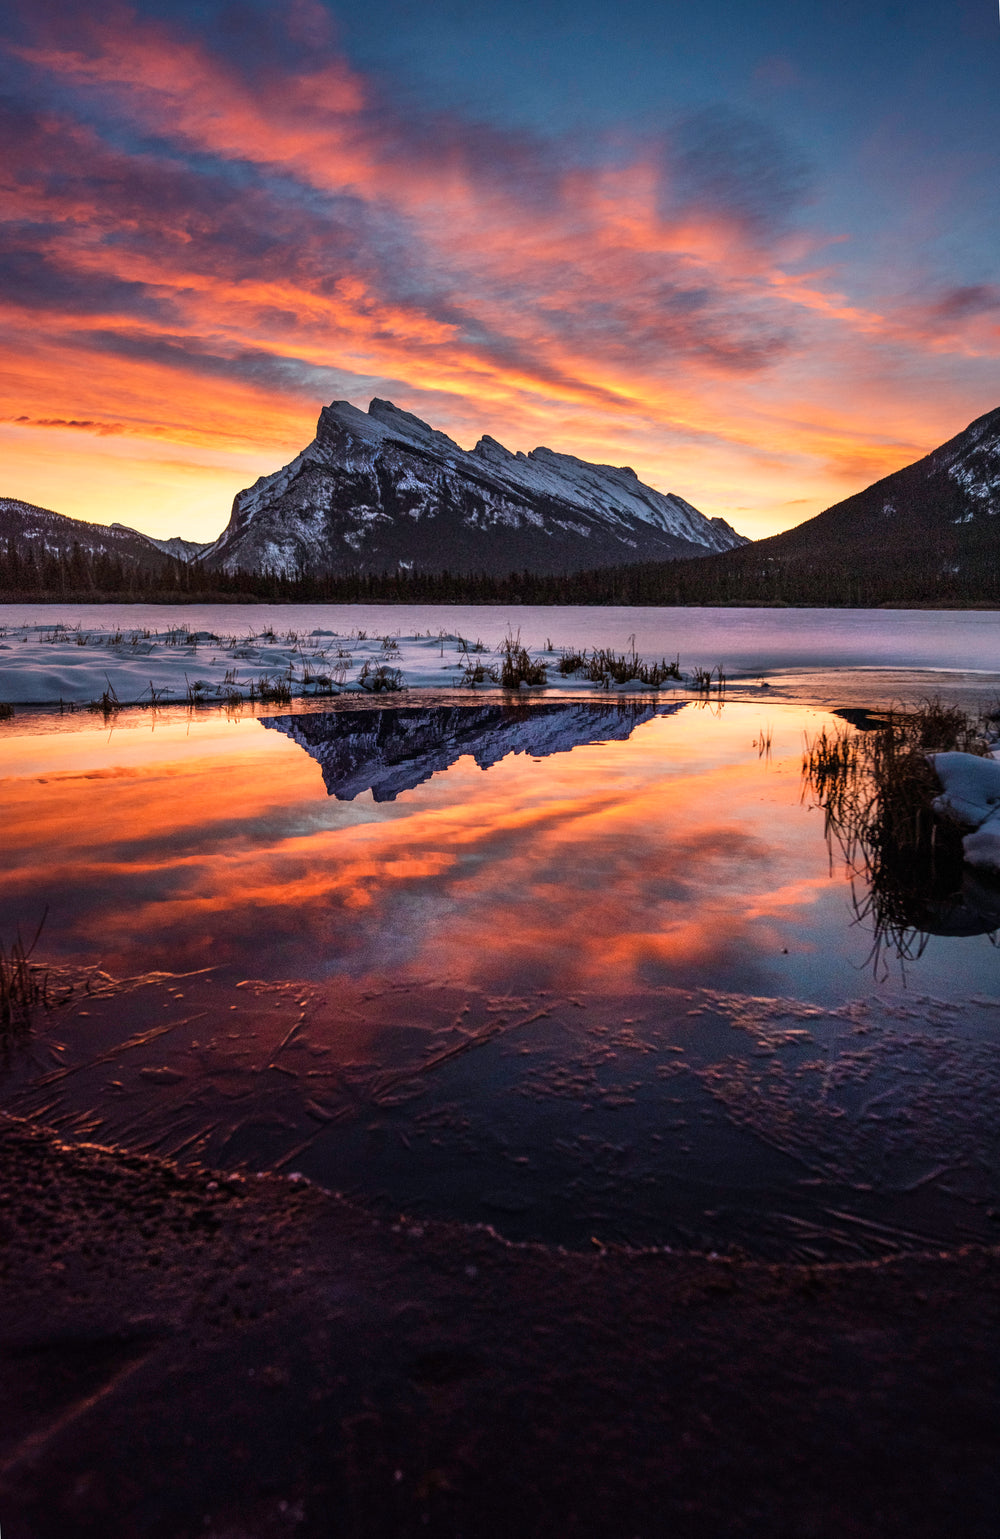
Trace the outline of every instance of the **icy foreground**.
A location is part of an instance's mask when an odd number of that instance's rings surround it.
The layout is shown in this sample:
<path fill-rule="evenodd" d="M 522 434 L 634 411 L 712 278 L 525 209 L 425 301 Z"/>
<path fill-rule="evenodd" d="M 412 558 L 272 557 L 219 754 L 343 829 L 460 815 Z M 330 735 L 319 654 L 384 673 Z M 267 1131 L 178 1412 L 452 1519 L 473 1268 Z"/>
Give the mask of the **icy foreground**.
<path fill-rule="evenodd" d="M 932 805 L 937 813 L 962 827 L 973 830 L 963 838 L 963 857 L 970 866 L 1000 872 L 1000 762 L 996 757 L 986 758 L 959 752 L 931 754 L 929 758 L 944 790 Z"/>
<path fill-rule="evenodd" d="M 100 706 L 174 704 L 236 704 L 258 701 L 282 703 L 293 699 L 391 693 L 401 689 L 452 689 L 492 682 L 481 675 L 498 666 L 502 637 L 491 644 L 450 633 L 398 637 L 316 630 L 307 633 L 269 629 L 240 636 L 182 627 L 159 631 L 68 628 L 61 625 L 28 625 L 9 629 L 0 626 L 0 704 L 42 706 Z M 549 683 L 563 689 L 600 689 L 600 683 L 558 673 L 559 652 L 534 647 L 529 657 L 547 666 Z M 634 679 L 611 687 L 625 693 L 648 693 L 649 687 Z"/>

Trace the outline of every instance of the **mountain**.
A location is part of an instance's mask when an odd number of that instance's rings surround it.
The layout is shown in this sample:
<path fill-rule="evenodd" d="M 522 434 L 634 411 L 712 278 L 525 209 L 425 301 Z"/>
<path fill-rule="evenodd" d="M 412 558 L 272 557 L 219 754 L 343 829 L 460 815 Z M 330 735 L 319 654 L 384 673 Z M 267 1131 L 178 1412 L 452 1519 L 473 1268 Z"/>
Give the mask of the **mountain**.
<path fill-rule="evenodd" d="M 890 562 L 935 552 L 943 560 L 958 560 L 985 545 L 1000 555 L 1000 407 L 979 418 L 959 434 L 918 461 L 886 477 L 791 530 L 755 544 L 756 552 L 783 558 L 804 554 L 813 559 L 842 558 L 846 547 L 855 554 Z"/>
<path fill-rule="evenodd" d="M 1000 604 L 1000 407 L 973 421 L 966 429 L 918 461 L 878 481 L 792 529 L 730 551 L 687 562 L 637 564 L 628 571 L 597 573 L 591 584 L 596 600 L 638 604 L 872 606 Z M 533 591 L 525 584 L 525 602 L 533 601 Z"/>
<path fill-rule="evenodd" d="M 468 453 L 447 436 L 389 402 L 374 399 L 366 413 L 341 400 L 322 410 L 314 441 L 286 467 L 237 495 L 228 526 L 203 558 L 207 566 L 229 570 L 266 570 L 287 576 L 406 570 L 463 573 L 525 569 L 541 573 L 576 571 L 602 565 L 692 556 L 731 549 L 746 542 L 722 520 L 707 518 L 678 496 L 659 493 L 640 482 L 632 469 L 591 464 L 544 448 L 516 455 L 486 436 Z"/>
<path fill-rule="evenodd" d="M 159 541 L 118 523 L 103 525 L 76 519 L 15 499 L 0 497 L 0 542 L 9 542 L 24 555 L 31 551 L 37 560 L 46 556 L 70 556 L 76 546 L 84 556 L 109 558 L 127 567 L 144 570 L 164 570 L 171 565 L 169 558 L 177 554 L 169 548 L 174 544 L 187 542 Z"/>
<path fill-rule="evenodd" d="M 171 537 L 167 539 L 156 538 L 151 536 L 145 536 L 151 543 L 164 553 L 171 556 L 180 561 L 189 562 L 196 560 L 210 548 L 213 542 L 198 542 L 185 539 L 181 537 Z M 115 523 L 112 528 L 118 529 L 126 527 Z"/>
<path fill-rule="evenodd" d="M 614 704 L 486 704 L 479 706 L 387 708 L 261 718 L 261 726 L 283 732 L 319 762 L 328 794 L 348 802 L 369 789 L 376 803 L 392 802 L 401 791 L 412 789 L 468 754 L 485 770 L 511 753 L 526 753 L 538 758 L 568 751 L 581 744 L 627 739 L 642 722 L 683 709 L 684 701 L 664 705 L 622 701 Z"/>
<path fill-rule="evenodd" d="M 769 594 L 796 602 L 943 602 L 950 597 L 967 601 L 996 599 L 1000 574 L 1000 407 L 973 421 L 966 429 L 918 461 L 878 481 L 792 529 L 739 550 L 697 564 L 699 571 L 678 573 L 678 581 L 686 602 L 713 602 L 712 595 L 763 600 Z"/>

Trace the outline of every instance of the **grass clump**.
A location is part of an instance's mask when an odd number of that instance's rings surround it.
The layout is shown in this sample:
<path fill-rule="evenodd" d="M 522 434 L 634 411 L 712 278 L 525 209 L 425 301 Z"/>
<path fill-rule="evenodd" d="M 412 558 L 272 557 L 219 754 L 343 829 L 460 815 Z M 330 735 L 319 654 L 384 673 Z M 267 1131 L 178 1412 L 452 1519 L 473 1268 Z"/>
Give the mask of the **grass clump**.
<path fill-rule="evenodd" d="M 887 948 L 904 962 L 921 956 L 931 933 L 952 933 L 964 904 L 962 832 L 935 814 L 932 803 L 942 789 L 927 755 L 951 750 L 986 756 L 991 748 L 985 720 L 933 698 L 911 711 L 891 710 L 865 731 L 846 725 L 823 730 L 806 745 L 803 761 L 803 790 L 824 811 L 828 844 L 836 845 L 851 874 L 856 916 L 872 924 L 873 942 L 870 958 L 878 974 Z"/>
<path fill-rule="evenodd" d="M 714 668 L 706 669 L 696 665 L 692 671 L 691 682 L 692 687 L 698 694 L 707 699 L 714 693 L 721 699 L 725 696 L 727 678 L 721 664 Z"/>
<path fill-rule="evenodd" d="M 588 661 L 588 655 L 585 649 L 581 652 L 571 647 L 563 649 L 556 666 L 560 675 L 567 677 L 575 674 L 584 669 Z"/>
<path fill-rule="evenodd" d="M 110 678 L 106 673 L 107 687 L 98 700 L 92 700 L 88 705 L 88 710 L 94 713 L 102 713 L 106 721 L 121 709 L 121 704 Z"/>
<path fill-rule="evenodd" d="M 33 1010 L 48 1003 L 47 975 L 31 958 L 45 922 L 44 913 L 30 945 L 24 946 L 19 930 L 9 950 L 0 939 L 0 1031 L 5 1037 L 28 1028 Z"/>
<path fill-rule="evenodd" d="M 15 714 L 13 705 L 6 702 L 0 701 L 0 721 L 11 720 Z"/>
<path fill-rule="evenodd" d="M 681 681 L 679 658 L 669 661 L 665 658 L 647 664 L 637 652 L 634 635 L 629 638 L 630 646 L 628 651 L 619 654 L 612 648 L 596 648 L 592 651 L 570 647 L 563 648 L 555 665 L 559 675 L 565 678 L 578 675 L 605 688 L 610 688 L 612 684 L 640 683 L 652 689 L 658 688 L 668 681 Z M 547 649 L 552 650 L 551 642 L 547 642 Z"/>
<path fill-rule="evenodd" d="M 499 679 L 501 686 L 505 688 L 519 688 L 522 684 L 528 686 L 544 686 L 547 682 L 547 663 L 533 660 L 520 640 L 520 631 L 516 636 L 509 633 L 501 644 Z"/>
<path fill-rule="evenodd" d="M 273 678 L 263 673 L 258 679 L 252 681 L 246 698 L 252 703 L 259 700 L 261 703 L 290 704 L 292 699 L 291 682 L 287 677 L 277 676 Z"/>
<path fill-rule="evenodd" d="M 311 690 L 315 694 L 335 694 L 339 692 L 337 685 L 331 672 L 315 672 L 307 665 L 303 672 L 303 677 L 302 681 L 304 690 Z M 343 683 L 343 675 L 341 671 L 339 683 Z"/>
<path fill-rule="evenodd" d="M 474 687 L 481 684 L 499 682 L 500 675 L 496 667 L 485 663 L 481 659 L 467 656 L 463 668 L 462 683 L 469 687 Z"/>
<path fill-rule="evenodd" d="M 401 691 L 404 687 L 402 671 L 397 668 L 393 668 L 381 663 L 374 666 L 367 660 L 362 668 L 358 681 L 361 688 L 373 693 Z"/>
<path fill-rule="evenodd" d="M 635 681 L 656 689 L 669 679 L 680 680 L 679 658 L 670 663 L 664 658 L 658 663 L 647 664 L 636 651 L 634 635 L 630 640 L 630 651 L 620 654 L 609 648 L 596 649 L 584 660 L 582 670 L 585 678 L 609 687 L 612 683 L 623 684 Z"/>

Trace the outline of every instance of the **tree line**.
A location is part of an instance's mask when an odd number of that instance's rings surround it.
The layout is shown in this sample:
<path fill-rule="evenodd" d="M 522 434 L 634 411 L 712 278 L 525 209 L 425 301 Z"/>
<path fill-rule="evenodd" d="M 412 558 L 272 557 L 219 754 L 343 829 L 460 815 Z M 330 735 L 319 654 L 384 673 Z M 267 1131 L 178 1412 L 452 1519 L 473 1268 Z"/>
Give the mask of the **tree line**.
<path fill-rule="evenodd" d="M 162 563 L 147 566 L 74 545 L 57 552 L 10 540 L 0 547 L 0 602 L 30 599 L 53 602 L 152 602 L 393 603 L 665 606 L 948 607 L 979 605 L 1000 607 L 1000 560 L 987 548 L 965 553 L 960 562 L 945 562 L 937 552 L 911 553 L 893 565 L 847 555 L 839 561 L 777 556 L 751 546 L 705 558 L 639 563 L 550 576 L 524 571 L 503 574 L 408 571 L 284 575 L 268 571 L 218 571 L 164 556 Z"/>

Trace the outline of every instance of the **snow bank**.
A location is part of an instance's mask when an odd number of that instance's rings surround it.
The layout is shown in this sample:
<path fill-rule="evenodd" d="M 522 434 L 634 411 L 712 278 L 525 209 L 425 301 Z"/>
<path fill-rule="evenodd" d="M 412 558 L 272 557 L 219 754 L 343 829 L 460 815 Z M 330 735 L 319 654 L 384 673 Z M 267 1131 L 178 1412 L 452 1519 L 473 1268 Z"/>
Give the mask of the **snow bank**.
<path fill-rule="evenodd" d="M 476 665 L 486 669 L 497 666 L 501 648 L 448 633 L 402 636 L 320 630 L 308 632 L 266 630 L 240 636 L 177 627 L 156 631 L 146 628 L 129 630 L 32 624 L 0 628 L 0 702 L 30 706 L 73 705 L 232 704 L 261 699 L 278 703 L 295 698 L 406 689 L 453 689 L 471 686 Z M 550 686 L 590 692 L 601 686 L 576 675 L 558 673 L 559 651 L 529 648 L 531 659 L 547 663 Z M 610 689 L 628 692 L 652 692 L 648 686 L 633 680 Z"/>
<path fill-rule="evenodd" d="M 936 812 L 961 826 L 973 830 L 963 838 L 963 853 L 968 864 L 981 869 L 1000 871 L 1000 764 L 996 757 L 985 758 L 961 752 L 951 752 L 927 755 L 944 790 L 932 803 Z"/>

